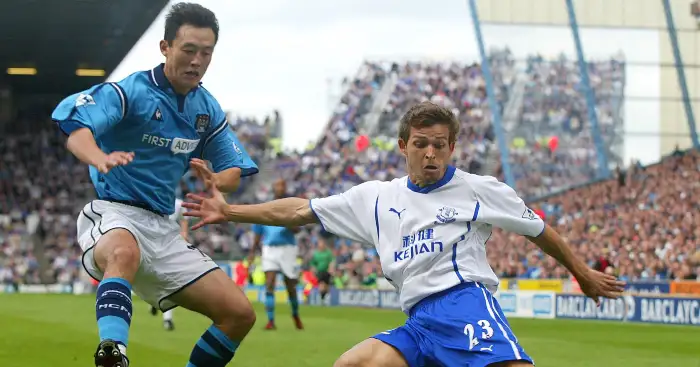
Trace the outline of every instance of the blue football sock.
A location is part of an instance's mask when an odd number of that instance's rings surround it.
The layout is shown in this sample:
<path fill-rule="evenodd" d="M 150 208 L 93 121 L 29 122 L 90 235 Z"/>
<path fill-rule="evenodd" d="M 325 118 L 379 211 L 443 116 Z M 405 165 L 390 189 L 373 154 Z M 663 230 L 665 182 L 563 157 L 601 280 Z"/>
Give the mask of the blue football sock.
<path fill-rule="evenodd" d="M 128 343 L 128 337 L 132 314 L 131 285 L 127 280 L 120 278 L 107 278 L 102 280 L 99 285 L 97 291 L 96 314 L 100 340 L 110 339 L 122 345 L 122 353 L 125 353 L 126 347 Z"/>
<path fill-rule="evenodd" d="M 216 326 L 212 325 L 201 337 L 195 346 L 191 354 L 190 359 L 186 367 L 225 367 L 232 359 L 236 350 L 240 343 L 236 341 L 233 341 L 220 330 Z"/>
<path fill-rule="evenodd" d="M 274 321 L 275 298 L 275 297 L 274 293 L 270 292 L 266 292 L 265 297 L 265 307 L 266 311 L 269 321 Z"/>
<path fill-rule="evenodd" d="M 292 316 L 298 316 L 299 314 L 299 307 L 298 298 L 296 293 L 294 293 L 294 295 L 290 297 L 289 301 L 291 308 L 292 312 Z"/>

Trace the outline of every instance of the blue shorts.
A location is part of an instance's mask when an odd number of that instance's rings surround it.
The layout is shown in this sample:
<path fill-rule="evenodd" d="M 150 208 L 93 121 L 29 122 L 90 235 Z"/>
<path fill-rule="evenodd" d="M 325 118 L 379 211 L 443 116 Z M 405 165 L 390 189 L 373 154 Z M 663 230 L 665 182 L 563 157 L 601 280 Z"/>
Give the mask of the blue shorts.
<path fill-rule="evenodd" d="M 408 363 L 409 367 L 466 367 L 484 367 L 493 363 L 519 360 L 534 363 L 519 344 L 495 298 L 482 284 L 467 282 L 423 299 L 410 310 L 409 318 L 403 326 L 377 334 L 374 338 L 394 347 L 401 352 Z"/>

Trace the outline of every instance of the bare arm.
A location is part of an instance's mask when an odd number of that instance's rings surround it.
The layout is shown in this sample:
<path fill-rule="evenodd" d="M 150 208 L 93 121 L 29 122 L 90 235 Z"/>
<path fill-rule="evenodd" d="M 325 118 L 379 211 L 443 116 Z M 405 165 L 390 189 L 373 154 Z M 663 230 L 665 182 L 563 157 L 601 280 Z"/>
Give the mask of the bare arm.
<path fill-rule="evenodd" d="M 260 204 L 252 205 L 228 205 L 225 216 L 227 221 L 235 222 L 261 224 L 265 225 L 289 227 L 297 227 L 313 223 L 319 223 L 318 219 L 314 214 L 307 199 L 295 198 L 284 198 Z"/>
<path fill-rule="evenodd" d="M 87 128 L 81 128 L 71 133 L 67 140 L 66 145 L 67 149 L 81 161 L 86 164 L 91 165 L 96 167 L 107 159 L 107 155 L 98 147 L 91 131 Z"/>
<path fill-rule="evenodd" d="M 238 188 L 241 181 L 241 169 L 237 167 L 233 167 L 214 174 L 214 180 L 218 189 L 222 192 L 228 192 L 226 193 L 235 192 Z"/>
<path fill-rule="evenodd" d="M 545 229 L 541 235 L 537 237 L 532 237 L 526 236 L 529 240 L 550 256 L 556 259 L 559 263 L 563 265 L 578 279 L 587 274 L 588 266 L 574 254 L 571 248 L 557 232 L 547 224 L 545 224 Z"/>
<path fill-rule="evenodd" d="M 134 154 L 123 152 L 113 152 L 106 154 L 99 148 L 91 131 L 87 128 L 82 128 L 72 132 L 68 138 L 66 144 L 67 149 L 77 157 L 82 162 L 95 167 L 102 173 L 107 173 L 113 167 L 127 164 L 133 160 Z"/>

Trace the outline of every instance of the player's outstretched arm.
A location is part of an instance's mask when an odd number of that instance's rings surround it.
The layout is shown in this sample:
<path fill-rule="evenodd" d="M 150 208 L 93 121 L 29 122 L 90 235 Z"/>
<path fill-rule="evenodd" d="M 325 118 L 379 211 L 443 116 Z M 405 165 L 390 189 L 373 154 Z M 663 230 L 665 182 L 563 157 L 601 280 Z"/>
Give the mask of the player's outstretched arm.
<path fill-rule="evenodd" d="M 484 178 L 473 183 L 475 188 L 480 210 L 475 210 L 475 219 L 524 236 L 568 269 L 577 279 L 583 292 L 599 304 L 599 297 L 618 298 L 624 289 L 624 283 L 619 281 L 615 277 L 598 272 L 588 267 L 582 260 L 577 257 L 563 238 L 530 209 L 526 205 L 513 189 L 493 178 Z"/>
<path fill-rule="evenodd" d="M 230 205 L 226 202 L 221 193 L 216 187 L 212 186 L 210 190 L 212 196 L 208 198 L 200 195 L 192 194 L 186 195 L 190 202 L 186 202 L 182 205 L 190 210 L 183 215 L 201 218 L 201 220 L 191 228 L 195 230 L 207 224 L 222 223 L 228 221 L 242 223 L 249 223 L 276 226 L 293 227 L 318 222 L 309 204 L 309 200 L 298 198 L 287 198 L 275 200 L 266 203 L 251 205 Z"/>
<path fill-rule="evenodd" d="M 554 258 L 572 273 L 579 283 L 583 292 L 588 296 L 600 304 L 599 297 L 612 298 L 619 298 L 624 290 L 624 282 L 619 281 L 613 276 L 596 271 L 590 268 L 579 258 L 574 253 L 571 248 L 559 234 L 546 223 L 543 232 L 537 237 L 525 236 L 532 242 L 540 248 L 546 253 Z"/>
<path fill-rule="evenodd" d="M 183 215 L 201 218 L 201 220 L 191 228 L 195 230 L 207 224 L 222 223 L 226 221 L 288 227 L 297 227 L 319 221 L 312 210 L 308 200 L 299 198 L 285 198 L 261 204 L 251 205 L 229 205 L 217 187 L 212 184 L 215 175 L 201 162 L 193 161 L 191 164 L 196 173 L 209 189 L 210 197 L 188 193 L 187 198 L 191 201 L 183 203 L 183 207 L 190 209 Z"/>

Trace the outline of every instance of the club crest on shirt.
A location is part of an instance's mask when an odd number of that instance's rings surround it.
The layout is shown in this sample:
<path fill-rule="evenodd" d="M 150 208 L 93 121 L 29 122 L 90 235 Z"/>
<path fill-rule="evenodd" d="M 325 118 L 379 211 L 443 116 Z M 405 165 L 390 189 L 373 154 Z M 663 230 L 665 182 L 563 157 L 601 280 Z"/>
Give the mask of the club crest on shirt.
<path fill-rule="evenodd" d="M 197 132 L 200 133 L 205 133 L 209 127 L 210 125 L 210 118 L 208 114 L 198 114 L 197 116 L 196 114 L 195 127 Z"/>
<path fill-rule="evenodd" d="M 437 220 L 434 224 L 445 224 L 450 223 L 455 221 L 457 213 L 455 208 L 445 206 L 438 210 L 438 214 L 436 216 Z"/>

